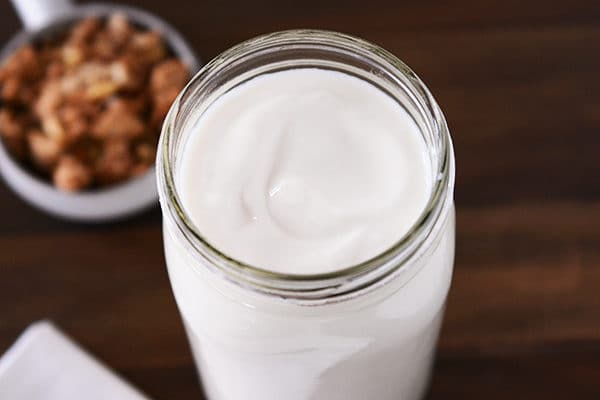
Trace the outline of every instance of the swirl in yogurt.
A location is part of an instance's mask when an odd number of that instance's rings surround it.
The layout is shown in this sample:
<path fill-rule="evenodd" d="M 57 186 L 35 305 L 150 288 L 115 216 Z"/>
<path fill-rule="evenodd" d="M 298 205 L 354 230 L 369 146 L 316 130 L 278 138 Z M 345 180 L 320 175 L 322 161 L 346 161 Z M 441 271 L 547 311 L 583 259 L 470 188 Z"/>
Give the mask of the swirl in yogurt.
<path fill-rule="evenodd" d="M 433 185 L 431 167 L 424 140 L 418 127 L 403 107 L 374 85 L 344 73 L 321 69 L 301 68 L 262 75 L 236 87 L 220 97 L 199 117 L 185 144 L 177 174 L 178 191 L 184 207 L 198 230 L 211 245 L 233 258 L 256 267 L 289 274 L 317 274 L 343 269 L 367 260 L 388 249 L 408 232 L 425 208 Z"/>

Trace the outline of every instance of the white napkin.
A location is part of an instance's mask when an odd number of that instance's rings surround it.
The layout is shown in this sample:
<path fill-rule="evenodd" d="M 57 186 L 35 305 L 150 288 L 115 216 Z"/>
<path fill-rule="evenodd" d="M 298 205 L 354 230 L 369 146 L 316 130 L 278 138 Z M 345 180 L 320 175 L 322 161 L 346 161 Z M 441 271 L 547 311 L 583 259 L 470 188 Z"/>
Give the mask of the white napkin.
<path fill-rule="evenodd" d="M 46 320 L 29 326 L 25 331 L 0 359 L 0 400 L 6 400 L 139 400 L 149 400 L 147 398 L 101 364 Z"/>

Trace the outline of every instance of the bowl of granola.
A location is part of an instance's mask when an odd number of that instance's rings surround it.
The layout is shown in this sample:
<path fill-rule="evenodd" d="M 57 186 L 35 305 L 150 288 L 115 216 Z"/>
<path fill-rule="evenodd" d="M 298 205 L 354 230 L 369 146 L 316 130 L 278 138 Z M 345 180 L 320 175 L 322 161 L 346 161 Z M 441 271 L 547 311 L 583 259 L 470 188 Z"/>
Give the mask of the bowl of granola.
<path fill-rule="evenodd" d="M 84 221 L 107 221 L 127 216 L 157 204 L 157 195 L 154 168 L 155 155 L 162 122 L 173 101 L 199 66 L 196 56 L 179 34 L 165 22 L 140 9 L 100 5 L 73 8 L 39 30 L 22 32 L 6 45 L 0 56 L 0 172 L 9 186 L 27 202 L 51 214 L 68 219 Z"/>

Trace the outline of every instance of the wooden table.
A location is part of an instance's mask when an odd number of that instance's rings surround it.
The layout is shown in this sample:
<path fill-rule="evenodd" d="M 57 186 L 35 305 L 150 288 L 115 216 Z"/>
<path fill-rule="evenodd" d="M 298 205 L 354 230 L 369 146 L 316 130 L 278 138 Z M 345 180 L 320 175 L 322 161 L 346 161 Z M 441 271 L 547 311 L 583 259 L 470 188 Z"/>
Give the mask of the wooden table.
<path fill-rule="evenodd" d="M 205 61 L 237 42 L 260 33 L 294 27 L 317 27 L 353 33 L 375 42 L 397 54 L 422 76 L 446 113 L 455 143 L 458 170 L 456 192 L 458 219 L 456 268 L 429 399 L 599 399 L 600 389 L 600 3 L 596 1 L 410 1 L 304 1 L 301 6 L 282 1 L 201 2 L 133 1 L 166 18 L 182 31 Z M 165 270 L 158 207 L 126 222 L 90 227 L 56 220 L 27 206 L 2 184 L 0 188 L 0 352 L 7 348 L 29 322 L 48 317 L 154 399 L 198 399 L 202 397 Z M 0 39 L 5 42 L 20 26 L 7 1 L 0 4 Z"/>

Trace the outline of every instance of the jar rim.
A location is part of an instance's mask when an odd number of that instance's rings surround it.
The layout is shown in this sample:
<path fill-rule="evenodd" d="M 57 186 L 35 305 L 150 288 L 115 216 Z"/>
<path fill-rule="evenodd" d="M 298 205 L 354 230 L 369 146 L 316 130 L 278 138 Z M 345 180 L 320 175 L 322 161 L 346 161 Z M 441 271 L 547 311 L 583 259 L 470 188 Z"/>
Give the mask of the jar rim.
<path fill-rule="evenodd" d="M 393 275 L 418 253 L 424 250 L 425 243 L 432 239 L 434 228 L 442 224 L 451 206 L 455 175 L 453 146 L 444 115 L 426 86 L 409 67 L 395 56 L 377 45 L 350 35 L 330 31 L 301 29 L 277 32 L 252 38 L 225 51 L 205 65 L 190 81 L 174 102 L 164 122 L 157 154 L 157 177 L 160 201 L 164 216 L 163 223 L 175 227 L 175 232 L 184 242 L 188 250 L 201 259 L 201 264 L 208 267 L 237 285 L 265 294 L 302 301 L 324 301 L 356 294 Z M 438 144 L 438 160 L 434 183 L 427 204 L 419 217 L 408 232 L 386 250 L 361 263 L 330 272 L 314 274 L 294 274 L 277 272 L 245 263 L 225 254 L 206 240 L 186 213 L 178 194 L 173 171 L 173 140 L 175 133 L 175 126 L 181 110 L 190 101 L 190 96 L 202 82 L 210 79 L 227 65 L 249 56 L 259 50 L 272 49 L 277 50 L 287 46 L 317 45 L 341 48 L 370 56 L 386 67 L 387 71 L 403 78 L 424 108 Z"/>

